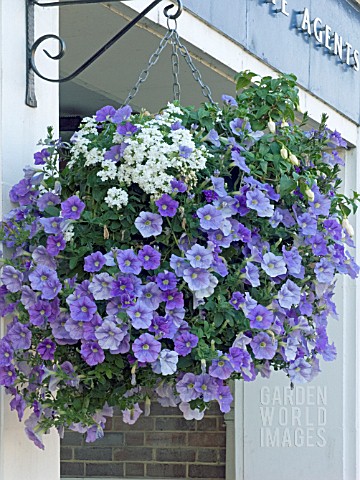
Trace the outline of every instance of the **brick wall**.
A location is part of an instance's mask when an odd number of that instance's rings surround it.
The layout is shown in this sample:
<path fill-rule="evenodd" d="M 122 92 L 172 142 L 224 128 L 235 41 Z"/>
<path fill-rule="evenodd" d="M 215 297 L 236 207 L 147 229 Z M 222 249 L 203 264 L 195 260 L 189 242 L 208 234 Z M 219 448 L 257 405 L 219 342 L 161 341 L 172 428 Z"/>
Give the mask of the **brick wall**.
<path fill-rule="evenodd" d="M 107 423 L 107 430 L 105 436 L 94 444 L 85 444 L 82 435 L 72 432 L 66 433 L 61 446 L 61 477 L 81 477 L 152 478 L 159 479 L 163 478 L 220 480 L 225 478 L 225 445 L 226 435 L 223 415 L 215 405 L 208 411 L 202 421 L 186 421 L 177 408 L 163 408 L 157 404 L 152 404 L 150 417 L 141 416 L 137 422 L 131 426 L 124 424 L 118 411 Z"/>

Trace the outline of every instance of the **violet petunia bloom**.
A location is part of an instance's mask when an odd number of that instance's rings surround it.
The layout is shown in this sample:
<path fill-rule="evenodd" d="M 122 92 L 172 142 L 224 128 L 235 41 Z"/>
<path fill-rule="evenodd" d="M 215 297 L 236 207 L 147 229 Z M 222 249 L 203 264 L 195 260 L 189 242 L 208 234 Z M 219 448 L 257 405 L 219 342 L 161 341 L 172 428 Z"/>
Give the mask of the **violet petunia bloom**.
<path fill-rule="evenodd" d="M 130 425 L 134 424 L 143 412 L 140 407 L 138 403 L 135 403 L 132 408 L 128 409 L 122 410 L 123 417 L 122 418 L 124 423 L 130 424 Z"/>
<path fill-rule="evenodd" d="M 159 252 L 152 247 L 148 245 L 144 245 L 144 246 L 138 253 L 138 259 L 140 260 L 142 267 L 146 270 L 153 270 L 157 269 L 160 265 L 161 256 L 160 252 Z"/>
<path fill-rule="evenodd" d="M 71 316 L 73 320 L 87 322 L 91 321 L 93 316 L 97 309 L 95 302 L 86 296 L 83 296 L 79 298 L 70 303 L 70 308 Z"/>
<path fill-rule="evenodd" d="M 45 285 L 49 280 L 53 279 L 57 279 L 57 275 L 55 270 L 49 268 L 49 267 L 42 265 L 38 265 L 29 275 L 29 279 L 31 283 L 31 289 L 36 290 L 42 291 Z"/>
<path fill-rule="evenodd" d="M 18 322 L 16 322 L 10 329 L 7 334 L 6 338 L 9 343 L 14 350 L 26 350 L 30 348 L 31 344 L 32 334 L 30 330 L 24 325 Z"/>
<path fill-rule="evenodd" d="M 50 157 L 50 155 L 49 151 L 45 148 L 40 151 L 35 153 L 33 157 L 34 159 L 34 164 L 37 165 L 44 165 L 49 157 Z"/>
<path fill-rule="evenodd" d="M 247 262 L 247 263 L 244 270 L 245 270 L 245 277 L 247 280 L 252 286 L 252 287 L 256 287 L 260 286 L 259 271 L 258 267 L 254 264 L 251 262 Z"/>
<path fill-rule="evenodd" d="M 119 145 L 112 146 L 109 151 L 105 152 L 104 155 L 104 160 L 111 160 L 116 163 L 117 162 L 122 158 L 125 150 L 128 145 L 128 143 L 124 142 Z"/>
<path fill-rule="evenodd" d="M 219 358 L 213 360 L 209 368 L 209 372 L 210 376 L 224 380 L 224 379 L 228 379 L 234 370 L 233 366 L 229 359 L 226 355 L 224 355 Z"/>
<path fill-rule="evenodd" d="M 114 322 L 110 320 L 104 320 L 100 327 L 95 330 L 95 336 L 99 344 L 102 349 L 109 349 L 114 350 L 119 347 L 121 342 L 125 336 L 125 332 Z"/>
<path fill-rule="evenodd" d="M 156 282 L 159 288 L 163 291 L 173 290 L 176 288 L 177 280 L 175 274 L 166 270 L 163 272 L 159 273 L 156 277 Z"/>
<path fill-rule="evenodd" d="M 153 317 L 153 310 L 145 306 L 140 300 L 136 304 L 129 307 L 126 312 L 131 319 L 132 320 L 131 325 L 136 329 L 148 328 L 151 324 Z"/>
<path fill-rule="evenodd" d="M 17 411 L 19 421 L 22 421 L 23 416 L 26 408 L 27 406 L 26 402 L 23 397 L 19 394 L 15 394 L 13 398 L 10 402 L 10 407 L 12 411 L 15 410 Z"/>
<path fill-rule="evenodd" d="M 179 153 L 180 157 L 182 157 L 186 159 L 188 159 L 191 155 L 193 151 L 193 149 L 189 147 L 181 145 L 180 145 L 179 149 Z"/>
<path fill-rule="evenodd" d="M 117 255 L 117 261 L 119 268 L 122 273 L 134 274 L 136 275 L 140 273 L 141 269 L 141 262 L 136 255 L 132 249 L 127 249 L 125 250 L 118 250 Z"/>
<path fill-rule="evenodd" d="M 39 197 L 37 201 L 37 205 L 40 211 L 42 212 L 47 208 L 51 206 L 55 206 L 61 202 L 61 200 L 59 196 L 51 192 L 48 192 L 43 195 Z"/>
<path fill-rule="evenodd" d="M 325 258 L 321 258 L 321 260 L 315 264 L 314 272 L 315 272 L 318 282 L 323 283 L 330 283 L 333 281 L 334 275 L 334 267 L 332 263 L 327 259 Z"/>
<path fill-rule="evenodd" d="M 184 302 L 183 293 L 178 291 L 179 290 L 173 289 L 175 290 L 170 290 L 162 292 L 161 300 L 166 302 L 166 306 L 167 310 L 179 309 L 183 307 L 184 306 Z"/>
<path fill-rule="evenodd" d="M 9 387 L 14 384 L 17 377 L 15 369 L 13 365 L 10 365 L 6 366 L 0 367 L 0 386 L 3 385 L 1 386 Z"/>
<path fill-rule="evenodd" d="M 39 220 L 44 229 L 45 233 L 57 235 L 62 233 L 62 230 L 64 226 L 64 221 L 62 218 L 58 217 L 50 217 L 46 218 L 40 218 Z"/>
<path fill-rule="evenodd" d="M 127 122 L 123 125 L 118 125 L 117 130 L 116 130 L 118 134 L 128 137 L 130 137 L 135 133 L 138 131 L 138 127 L 137 127 L 130 122 Z"/>
<path fill-rule="evenodd" d="M 59 235 L 47 237 L 47 242 L 46 249 L 48 253 L 52 256 L 57 256 L 60 252 L 61 251 L 65 249 L 66 245 L 66 243 L 62 234 L 59 234 Z"/>
<path fill-rule="evenodd" d="M 194 268 L 190 267 L 192 268 L 185 269 L 183 278 L 188 284 L 190 290 L 195 291 L 201 290 L 205 289 L 210 286 L 210 275 L 208 271 L 204 269 L 198 268 Z"/>
<path fill-rule="evenodd" d="M 92 294 L 95 300 L 106 300 L 111 298 L 111 292 L 113 281 L 113 277 L 106 273 L 102 273 L 100 274 L 94 275 L 89 286 L 89 290 Z"/>
<path fill-rule="evenodd" d="M 13 348 L 9 345 L 10 344 L 3 339 L 1 340 L 0 341 L 0 367 L 7 366 L 11 364 L 12 363 L 13 355 Z"/>
<path fill-rule="evenodd" d="M 104 255 L 99 251 L 97 251 L 89 255 L 84 258 L 84 271 L 89 272 L 97 272 L 101 270 L 102 268 L 106 263 L 106 259 Z"/>
<path fill-rule="evenodd" d="M 204 373 L 196 376 L 194 388 L 197 393 L 202 396 L 204 401 L 207 402 L 215 400 L 217 392 L 217 384 L 214 378 L 213 378 L 208 374 Z"/>
<path fill-rule="evenodd" d="M 208 249 L 200 245 L 196 244 L 191 247 L 191 249 L 186 252 L 186 257 L 189 261 L 191 266 L 194 268 L 204 268 L 206 269 L 210 267 L 214 260 L 213 253 Z"/>
<path fill-rule="evenodd" d="M 50 278 L 49 278 L 47 282 L 44 283 L 41 292 L 41 298 L 45 300 L 51 300 L 55 299 L 55 298 L 61 290 L 62 286 L 56 275 L 55 275 Z"/>
<path fill-rule="evenodd" d="M 105 356 L 104 352 L 98 343 L 99 342 L 86 342 L 82 344 L 80 352 L 82 357 L 87 364 L 91 366 L 93 366 L 101 363 L 105 360 Z"/>
<path fill-rule="evenodd" d="M 81 201 L 79 197 L 75 195 L 73 195 L 61 203 L 61 214 L 63 218 L 68 219 L 77 220 L 80 218 L 81 214 L 85 208 L 85 203 Z"/>
<path fill-rule="evenodd" d="M 297 306 L 300 302 L 301 294 L 301 288 L 292 281 L 289 278 L 281 288 L 278 294 L 278 298 L 280 306 L 284 308 L 290 309 L 293 305 Z"/>
<path fill-rule="evenodd" d="M 95 116 L 95 120 L 99 122 L 110 121 L 114 115 L 116 111 L 114 107 L 109 105 L 103 107 L 99 110 L 97 111 Z"/>
<path fill-rule="evenodd" d="M 230 387 L 225 385 L 220 385 L 222 386 L 218 387 L 216 399 L 219 405 L 220 409 L 220 411 L 224 413 L 228 413 L 231 409 L 231 405 L 233 401 L 233 397 L 231 393 Z"/>
<path fill-rule="evenodd" d="M 187 185 L 183 182 L 179 180 L 173 179 L 170 183 L 172 190 L 175 193 L 183 193 L 187 191 Z"/>
<path fill-rule="evenodd" d="M 212 143 L 214 146 L 219 147 L 220 147 L 221 144 L 218 133 L 217 132 L 215 129 L 211 129 L 207 135 L 206 136 L 204 140 L 206 140 Z"/>
<path fill-rule="evenodd" d="M 151 236 L 156 236 L 162 233 L 162 226 L 163 220 L 161 215 L 148 212 L 141 212 L 134 222 L 136 227 L 144 238 L 147 238 Z"/>
<path fill-rule="evenodd" d="M 142 303 L 148 308 L 154 311 L 158 308 L 162 299 L 161 298 L 161 291 L 157 285 L 153 282 L 149 282 L 148 284 L 144 285 L 141 287 L 141 291 L 140 298 Z"/>
<path fill-rule="evenodd" d="M 34 325 L 39 326 L 43 326 L 49 318 L 51 314 L 51 306 L 48 301 L 38 300 L 32 305 L 30 305 L 28 309 L 30 322 Z"/>
<path fill-rule="evenodd" d="M 308 382 L 311 380 L 312 368 L 310 364 L 303 358 L 297 358 L 294 362 L 290 362 L 290 366 L 288 372 L 290 379 L 293 383 L 299 384 L 303 384 Z"/>
<path fill-rule="evenodd" d="M 306 213 L 304 213 L 298 217 L 297 222 L 300 228 L 303 235 L 316 235 L 317 231 L 317 220 L 313 218 L 310 214 Z"/>
<path fill-rule="evenodd" d="M 234 97 L 233 97 L 229 95 L 223 94 L 221 98 L 224 103 L 230 106 L 238 107 L 238 104 Z"/>
<path fill-rule="evenodd" d="M 247 191 L 246 194 L 246 206 L 251 209 L 257 212 L 258 216 L 263 217 L 272 217 L 274 210 L 274 206 L 270 204 L 268 197 L 260 190 L 257 187 L 256 189 Z"/>
<path fill-rule="evenodd" d="M 155 201 L 155 204 L 158 208 L 158 210 L 161 216 L 165 217 L 174 217 L 178 208 L 179 204 L 176 200 L 172 199 L 172 197 L 165 193 L 159 199 Z"/>
<path fill-rule="evenodd" d="M 126 106 L 120 108 L 114 113 L 112 117 L 112 121 L 115 123 L 120 123 L 127 120 L 130 116 L 132 112 L 132 108 L 128 105 L 124 105 Z"/>
<path fill-rule="evenodd" d="M 199 397 L 198 393 L 195 389 L 196 376 L 192 373 L 186 373 L 181 380 L 176 383 L 176 389 L 179 394 L 180 398 L 183 402 L 189 402 Z"/>
<path fill-rule="evenodd" d="M 261 264 L 262 269 L 271 277 L 275 277 L 286 274 L 287 270 L 285 262 L 282 256 L 277 256 L 270 252 L 264 254 Z"/>
<path fill-rule="evenodd" d="M 172 254 L 170 258 L 170 266 L 175 272 L 175 273 L 178 277 L 182 277 L 184 273 L 184 270 L 189 267 L 189 265 L 185 259 L 174 254 Z"/>
<path fill-rule="evenodd" d="M 9 265 L 5 265 L 3 268 L 0 279 L 1 279 L 2 283 L 6 286 L 7 290 L 13 293 L 20 291 L 22 287 L 23 273 L 13 267 Z"/>
<path fill-rule="evenodd" d="M 133 343 L 132 350 L 133 348 L 134 355 L 140 362 L 149 363 L 155 362 L 159 355 L 161 348 L 161 343 L 158 341 L 151 335 L 146 332 L 138 337 Z"/>
<path fill-rule="evenodd" d="M 272 338 L 265 332 L 261 332 L 254 337 L 250 343 L 250 345 L 254 353 L 256 359 L 266 359 L 270 360 L 274 357 L 277 349 L 278 343 L 276 339 Z"/>
<path fill-rule="evenodd" d="M 259 304 L 249 312 L 248 312 L 247 316 L 250 321 L 250 328 L 261 329 L 267 330 L 270 327 L 274 320 L 274 314 L 265 307 Z"/>
<path fill-rule="evenodd" d="M 43 360 L 53 360 L 54 358 L 54 354 L 56 349 L 56 345 L 51 339 L 47 338 L 46 338 L 38 344 L 37 349 L 37 351 Z"/>
<path fill-rule="evenodd" d="M 174 348 L 175 350 L 179 355 L 184 356 L 188 355 L 192 350 L 194 348 L 197 346 L 199 340 L 197 336 L 185 331 L 185 332 L 175 338 L 174 344 Z"/>
<path fill-rule="evenodd" d="M 251 133 L 252 131 L 251 127 L 249 122 L 239 118 L 235 118 L 234 120 L 229 123 L 230 127 L 233 133 L 241 137 L 244 136 L 245 132 L 247 132 Z"/>
<path fill-rule="evenodd" d="M 232 150 L 231 155 L 232 160 L 237 167 L 241 170 L 247 173 L 250 173 L 250 169 L 249 168 L 246 164 L 246 158 L 240 154 L 241 153 L 236 150 Z"/>
<path fill-rule="evenodd" d="M 175 122 L 170 126 L 172 132 L 173 131 L 182 130 L 186 128 L 182 125 L 181 120 L 179 120 Z"/>
<path fill-rule="evenodd" d="M 175 373 L 177 369 L 178 357 L 178 353 L 174 351 L 167 349 L 163 349 L 160 353 L 158 360 L 153 364 L 152 368 L 154 372 L 159 374 L 166 375 L 171 375 Z"/>
<path fill-rule="evenodd" d="M 51 269 L 55 270 L 57 266 L 56 260 L 53 257 L 47 250 L 44 246 L 40 245 L 32 252 L 32 257 L 35 263 L 39 265 L 44 265 L 50 268 Z"/>
<path fill-rule="evenodd" d="M 206 205 L 200 208 L 196 212 L 200 220 L 200 226 L 206 230 L 217 230 L 221 228 L 224 219 L 222 213 L 212 205 Z"/>
<path fill-rule="evenodd" d="M 243 308 L 243 307 L 245 304 L 245 299 L 244 295 L 237 291 L 232 294 L 232 297 L 229 302 L 236 310 L 239 310 L 239 308 Z"/>

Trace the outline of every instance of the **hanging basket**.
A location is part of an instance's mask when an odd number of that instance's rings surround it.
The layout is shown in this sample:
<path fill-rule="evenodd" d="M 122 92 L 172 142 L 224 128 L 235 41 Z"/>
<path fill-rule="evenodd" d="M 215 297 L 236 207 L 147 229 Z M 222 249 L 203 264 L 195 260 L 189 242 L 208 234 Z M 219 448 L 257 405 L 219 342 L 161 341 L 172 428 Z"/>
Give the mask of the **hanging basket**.
<path fill-rule="evenodd" d="M 41 435 L 54 425 L 61 433 L 64 427 L 87 434 L 87 442 L 100 438 L 113 405 L 121 408 L 125 422 L 134 423 L 145 408 L 145 414 L 153 398 L 165 406 L 179 406 L 186 419 L 201 419 L 211 402 L 217 401 L 222 412 L 228 412 L 233 401 L 228 383 L 232 379 L 255 380 L 258 375 L 269 377 L 272 370 L 282 370 L 292 383 L 310 382 L 319 372 L 319 358 L 332 361 L 337 353 L 326 332 L 328 317 L 338 316 L 332 299 L 336 273 L 356 277 L 359 269 L 350 253 L 353 232 L 347 218 L 358 194 L 351 199 L 338 193 L 341 182 L 338 176 L 342 162 L 336 148 L 346 146 L 339 133 L 331 133 L 322 122 L 318 130 L 307 131 L 294 123 L 298 102 L 294 76 L 268 77 L 249 83 L 254 75 L 246 71 L 238 76 L 238 97 L 223 96 L 222 108 L 208 103 L 197 109 L 170 104 L 158 115 L 132 114 L 130 107 L 103 107 L 94 117 L 86 118 L 73 138 L 64 170 L 56 168 L 66 146 L 52 138 L 51 130 L 40 151 L 34 155 L 35 166 L 25 168 L 25 177 L 10 190 L 10 200 L 17 206 L 4 218 L 1 237 L 9 253 L 2 261 L 0 312 L 8 321 L 7 333 L 0 343 L 0 383 L 12 397 L 11 408 L 17 410 L 20 421 L 27 406 L 33 411 L 25 423 L 28 436 L 43 449 Z"/>

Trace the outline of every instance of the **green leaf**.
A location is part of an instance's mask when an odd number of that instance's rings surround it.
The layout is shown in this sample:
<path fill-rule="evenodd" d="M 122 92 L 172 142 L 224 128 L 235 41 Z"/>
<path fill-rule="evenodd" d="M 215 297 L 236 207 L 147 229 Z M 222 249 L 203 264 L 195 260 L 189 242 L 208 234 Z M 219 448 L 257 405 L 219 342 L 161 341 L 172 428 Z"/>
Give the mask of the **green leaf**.
<path fill-rule="evenodd" d="M 283 197 L 290 193 L 291 192 L 296 188 L 297 184 L 294 180 L 286 175 L 282 175 L 280 181 L 280 196 Z"/>

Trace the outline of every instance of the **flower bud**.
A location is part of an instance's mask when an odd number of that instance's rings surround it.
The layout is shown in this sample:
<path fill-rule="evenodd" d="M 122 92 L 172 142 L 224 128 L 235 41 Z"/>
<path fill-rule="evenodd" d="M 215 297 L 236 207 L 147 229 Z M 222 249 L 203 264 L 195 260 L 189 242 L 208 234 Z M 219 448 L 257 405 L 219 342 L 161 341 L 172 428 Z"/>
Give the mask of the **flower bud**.
<path fill-rule="evenodd" d="M 282 121 L 281 126 L 281 127 L 285 127 L 289 126 L 288 122 L 284 121 Z"/>
<path fill-rule="evenodd" d="M 352 226 L 347 218 L 344 218 L 342 222 L 342 226 L 349 236 L 352 237 L 354 236 L 354 230 Z"/>
<path fill-rule="evenodd" d="M 282 158 L 286 160 L 288 157 L 288 150 L 284 147 L 282 147 L 280 151 L 280 154 Z"/>
<path fill-rule="evenodd" d="M 270 133 L 275 134 L 276 132 L 276 125 L 274 121 L 270 120 L 267 125 L 270 132 Z"/>
<path fill-rule="evenodd" d="M 295 166 L 299 166 L 300 163 L 298 159 L 294 154 L 290 154 L 289 157 L 290 163 L 291 163 Z"/>
<path fill-rule="evenodd" d="M 313 191 L 311 189 L 307 188 L 305 191 L 305 194 L 308 198 L 310 202 L 313 202 L 314 200 L 314 196 L 315 196 Z"/>

